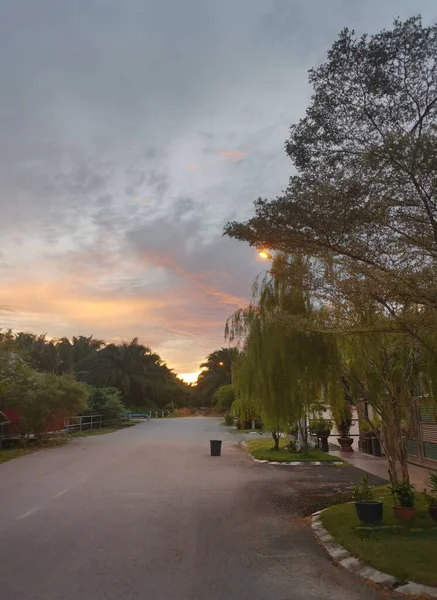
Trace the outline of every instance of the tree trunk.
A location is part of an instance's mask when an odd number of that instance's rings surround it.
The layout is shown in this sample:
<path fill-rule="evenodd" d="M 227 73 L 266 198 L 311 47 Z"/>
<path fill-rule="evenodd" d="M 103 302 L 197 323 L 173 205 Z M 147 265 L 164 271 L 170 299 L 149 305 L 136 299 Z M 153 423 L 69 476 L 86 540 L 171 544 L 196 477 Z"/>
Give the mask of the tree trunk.
<path fill-rule="evenodd" d="M 277 430 L 273 430 L 271 431 L 273 439 L 274 439 L 275 446 L 275 450 L 279 450 L 280 433 L 281 433 L 279 429 Z"/>

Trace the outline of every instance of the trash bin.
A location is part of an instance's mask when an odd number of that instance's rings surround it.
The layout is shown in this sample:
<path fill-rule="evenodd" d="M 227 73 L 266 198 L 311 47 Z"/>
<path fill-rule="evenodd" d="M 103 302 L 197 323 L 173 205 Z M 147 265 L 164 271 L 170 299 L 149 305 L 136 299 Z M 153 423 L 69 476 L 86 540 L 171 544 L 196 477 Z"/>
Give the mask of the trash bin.
<path fill-rule="evenodd" d="M 381 457 L 382 455 L 381 449 L 381 445 L 379 441 L 376 437 L 374 437 L 371 439 L 372 445 L 372 451 L 373 455 L 377 457 Z"/>
<path fill-rule="evenodd" d="M 222 441 L 220 440 L 210 440 L 210 448 L 211 456 L 219 456 L 221 455 L 221 451 Z"/>

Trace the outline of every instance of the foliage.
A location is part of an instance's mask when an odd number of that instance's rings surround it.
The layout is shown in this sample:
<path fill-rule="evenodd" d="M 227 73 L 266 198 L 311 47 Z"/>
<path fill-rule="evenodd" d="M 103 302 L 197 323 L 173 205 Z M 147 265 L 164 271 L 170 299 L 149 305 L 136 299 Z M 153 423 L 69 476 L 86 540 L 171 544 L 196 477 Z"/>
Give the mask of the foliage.
<path fill-rule="evenodd" d="M 196 395 L 202 403 L 208 406 L 212 406 L 214 402 L 214 395 L 218 389 L 223 386 L 232 384 L 233 372 L 233 366 L 238 357 L 239 353 L 238 348 L 222 348 L 208 355 L 206 361 L 199 366 L 202 370 L 198 377 L 196 389 Z"/>
<path fill-rule="evenodd" d="M 224 422 L 226 426 L 232 426 L 234 423 L 234 418 L 230 412 L 226 412 L 224 416 Z"/>
<path fill-rule="evenodd" d="M 360 331 L 360 323 L 350 316 L 350 307 L 360 314 L 370 306 L 377 307 L 371 326 L 373 330 L 386 331 L 387 323 L 379 323 L 379 317 L 389 314 L 394 318 L 389 324 L 391 331 L 403 331 L 415 338 L 432 363 L 437 354 L 434 336 L 437 319 L 437 216 L 434 174 L 437 168 L 436 121 L 437 110 L 437 25 L 424 27 L 419 16 L 403 22 L 395 21 L 392 29 L 370 36 L 356 37 L 354 31 L 343 30 L 329 52 L 326 62 L 309 73 L 314 92 L 305 117 L 292 127 L 286 150 L 297 170 L 284 194 L 271 201 L 260 199 L 255 203 L 255 216 L 246 223 L 229 223 L 224 231 L 230 236 L 289 254 L 301 253 L 312 260 L 305 285 L 321 305 L 330 305 L 342 315 L 342 330 Z M 338 323 L 322 320 L 311 325 L 338 332 Z M 287 269 L 291 282 L 301 278 L 296 269 Z"/>
<path fill-rule="evenodd" d="M 319 418 L 310 420 L 309 425 L 309 430 L 312 435 L 317 435 L 319 436 L 329 434 L 332 428 L 332 422 L 330 419 Z"/>
<path fill-rule="evenodd" d="M 51 429 L 55 428 L 60 418 L 79 413 L 86 408 L 89 395 L 87 386 L 78 382 L 71 375 L 56 375 L 52 373 L 36 373 L 32 379 L 32 385 L 27 390 L 21 401 L 20 406 L 22 414 L 22 419 L 20 426 L 22 433 L 26 435 L 33 434 L 39 438 L 44 438 Z"/>
<path fill-rule="evenodd" d="M 238 310 L 228 321 L 225 334 L 231 339 L 237 339 L 244 347 L 235 364 L 234 373 L 236 395 L 241 404 L 241 411 L 245 417 L 260 414 L 267 430 L 271 430 L 275 441 L 279 432 L 288 431 L 289 423 L 297 423 L 309 409 L 320 401 L 323 389 L 331 397 L 337 396 L 338 386 L 331 372 L 331 354 L 336 352 L 335 347 L 325 336 L 318 334 L 307 334 L 284 326 L 278 318 L 280 312 L 303 318 L 314 310 L 308 297 L 299 287 L 289 285 L 287 281 L 274 276 L 268 276 L 255 284 L 252 303 L 245 309 Z M 300 263 L 300 258 L 295 258 L 296 265 Z"/>
<path fill-rule="evenodd" d="M 223 409 L 230 410 L 231 407 L 235 399 L 235 395 L 234 393 L 233 386 L 229 384 L 221 386 L 214 394 L 215 407 L 217 411 Z"/>
<path fill-rule="evenodd" d="M 395 504 L 402 507 L 414 507 L 415 501 L 415 494 L 414 492 L 415 486 L 406 481 L 402 481 L 404 482 L 392 483 L 390 487 L 389 487 L 391 495 L 393 496 Z"/>
<path fill-rule="evenodd" d="M 145 405 L 157 409 L 169 404 L 174 408 L 190 404 L 194 395 L 191 387 L 180 380 L 176 376 L 165 364 L 157 354 L 152 352 L 148 347 L 138 343 L 138 338 L 128 343 L 105 345 L 105 341 L 83 336 L 74 337 L 70 340 L 66 338 L 48 340 L 44 335 L 37 336 L 30 333 L 21 332 L 15 333 L 10 330 L 0 332 L 0 348 L 17 356 L 26 364 L 40 372 L 47 372 L 59 375 L 68 374 L 73 375 L 79 380 L 100 388 L 115 387 L 121 392 L 124 401 L 132 405 Z M 6 384 L 0 380 L 0 397 L 6 393 L 2 388 Z"/>
<path fill-rule="evenodd" d="M 353 487 L 353 500 L 356 502 L 368 502 L 374 500 L 374 492 L 373 487 L 368 484 L 368 475 L 361 477 L 359 484 Z"/>
<path fill-rule="evenodd" d="M 102 415 L 104 421 L 117 421 L 122 419 L 126 412 L 126 408 L 121 399 L 121 394 L 119 390 L 115 388 L 95 388 L 89 385 L 90 396 L 85 414 L 95 414 Z"/>
<path fill-rule="evenodd" d="M 429 474 L 430 494 L 425 489 L 425 494 L 429 507 L 437 507 L 437 472 L 430 472 Z"/>
<path fill-rule="evenodd" d="M 299 331 L 337 334 L 339 352 L 334 369 L 351 388 L 354 398 L 367 400 L 382 422 L 382 432 L 375 430 L 388 457 L 390 478 L 393 483 L 408 482 L 407 456 L 403 433 L 413 407 L 413 395 L 419 387 L 419 373 L 425 373 L 423 383 L 428 392 L 437 386 L 437 212 L 435 174 L 437 166 L 437 24 L 426 28 L 418 16 L 404 22 L 396 20 L 392 29 L 359 38 L 350 29 L 343 30 L 329 52 L 325 63 L 309 72 L 314 91 L 304 119 L 292 126 L 286 149 L 297 170 L 285 192 L 273 201 L 258 199 L 255 204 L 255 215 L 246 223 L 228 223 L 224 232 L 232 237 L 275 250 L 289 258 L 274 261 L 272 271 L 293 286 L 299 286 L 319 309 L 305 315 L 276 314 L 277 321 Z"/>
<path fill-rule="evenodd" d="M 350 431 L 352 424 L 352 410 L 350 404 L 345 401 L 339 406 L 341 407 L 337 407 L 333 410 L 333 414 L 337 430 L 341 438 L 342 437 L 349 437 Z"/>

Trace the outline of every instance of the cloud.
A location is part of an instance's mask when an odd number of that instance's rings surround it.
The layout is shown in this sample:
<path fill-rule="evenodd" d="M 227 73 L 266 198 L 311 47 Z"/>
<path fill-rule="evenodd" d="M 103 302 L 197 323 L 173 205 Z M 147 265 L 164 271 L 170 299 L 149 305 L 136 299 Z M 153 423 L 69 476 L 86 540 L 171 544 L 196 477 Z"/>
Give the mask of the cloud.
<path fill-rule="evenodd" d="M 194 373 L 204 356 L 223 343 L 223 324 L 232 311 L 248 300 L 253 279 L 262 269 L 251 248 L 221 236 L 225 221 L 250 216 L 254 198 L 276 196 L 286 185 L 293 168 L 282 150 L 289 126 L 303 114 L 311 92 L 307 80 L 307 69 L 321 61 L 336 35 L 345 25 L 370 33 L 390 24 L 394 16 L 406 17 L 420 11 L 426 20 L 437 19 L 435 0 L 370 0 L 365 3 L 348 0 L 249 0 L 212 2 L 169 0 L 104 0 L 82 2 L 24 0 L 0 4 L 2 107 L 0 114 L 0 214 L 1 218 L 0 305 L 15 306 L 14 311 L 0 314 L 0 325 L 48 332 L 49 336 L 91 333 L 107 339 L 126 339 L 137 335 L 181 373 Z"/>
<path fill-rule="evenodd" d="M 246 155 L 246 152 L 234 150 L 229 150 L 225 151 L 221 150 L 223 151 L 218 151 L 217 154 L 221 157 L 225 158 L 232 161 L 239 161 L 243 159 Z"/>

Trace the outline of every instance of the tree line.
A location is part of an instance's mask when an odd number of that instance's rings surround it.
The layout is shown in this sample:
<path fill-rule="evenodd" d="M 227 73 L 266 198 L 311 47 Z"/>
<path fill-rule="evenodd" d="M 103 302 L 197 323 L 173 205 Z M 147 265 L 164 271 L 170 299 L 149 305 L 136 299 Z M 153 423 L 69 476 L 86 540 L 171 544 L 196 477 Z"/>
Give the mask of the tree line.
<path fill-rule="evenodd" d="M 137 339 L 117 345 L 92 337 L 79 336 L 71 338 L 49 339 L 44 335 L 0 330 L 0 409 L 18 408 L 29 431 L 45 431 L 60 415 L 71 416 L 77 414 L 98 413 L 110 418 L 119 418 L 129 406 L 135 410 L 172 409 L 190 404 L 192 389 L 175 375 L 162 360 L 158 354 L 152 352 L 150 348 L 139 343 Z"/>
<path fill-rule="evenodd" d="M 280 432 L 322 403 L 329 404 L 337 415 L 344 414 L 344 406 L 356 406 L 368 427 L 380 438 L 389 462 L 389 473 L 393 484 L 408 483 L 407 445 L 417 395 L 428 401 L 434 414 L 437 367 L 437 25 L 425 27 L 420 17 L 412 17 L 374 35 L 358 37 L 353 30 L 344 29 L 329 51 L 325 63 L 309 72 L 313 94 L 304 118 L 292 125 L 285 149 L 296 170 L 283 194 L 273 199 L 258 198 L 253 215 L 247 222 L 229 222 L 224 233 L 260 249 L 268 249 L 275 256 L 268 274 L 254 285 L 253 301 L 247 308 L 237 311 L 227 323 L 226 335 L 242 349 L 233 365 L 234 390 L 243 413 L 260 412 L 273 432 Z M 373 408 L 373 422 L 361 411 L 365 402 Z"/>

